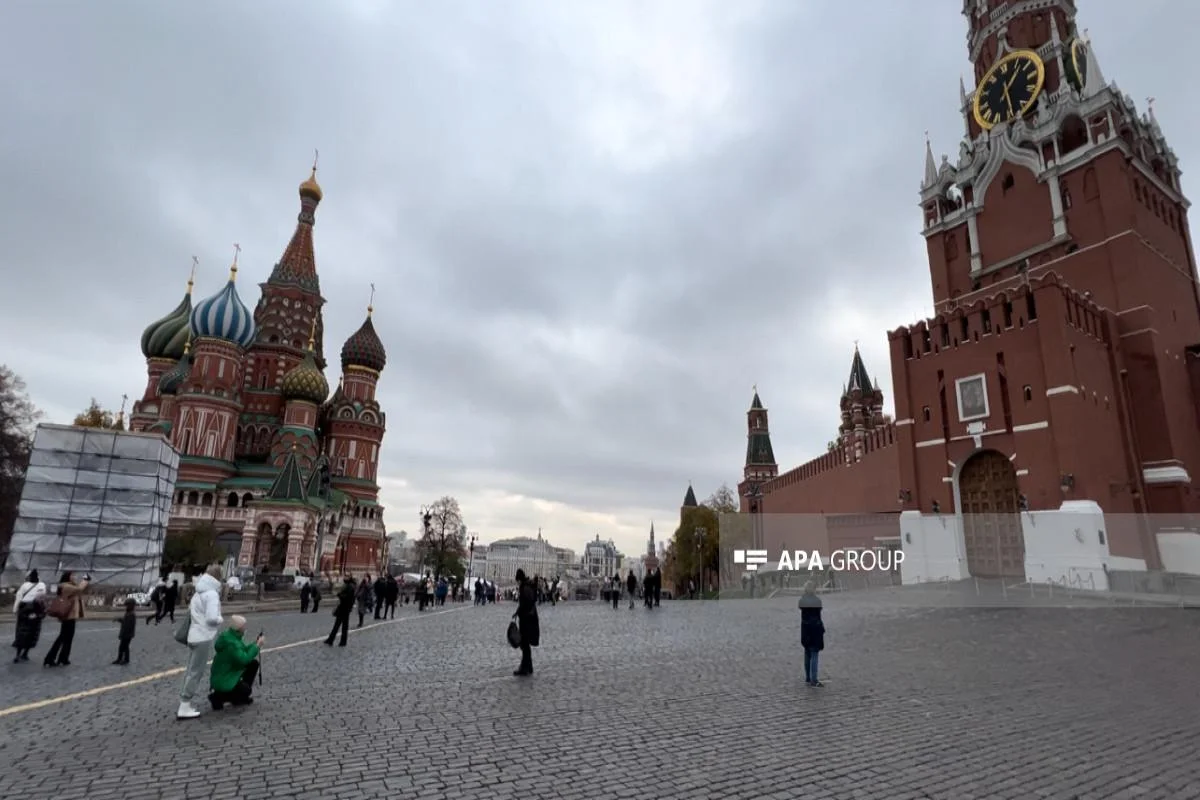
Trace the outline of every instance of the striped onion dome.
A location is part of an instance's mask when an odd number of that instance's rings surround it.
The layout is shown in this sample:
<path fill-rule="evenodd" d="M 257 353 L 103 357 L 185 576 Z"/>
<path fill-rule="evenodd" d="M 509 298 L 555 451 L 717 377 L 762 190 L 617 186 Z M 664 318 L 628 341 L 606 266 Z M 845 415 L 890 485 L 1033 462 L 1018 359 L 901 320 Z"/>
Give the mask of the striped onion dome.
<path fill-rule="evenodd" d="M 316 364 L 313 355 L 313 344 L 310 339 L 310 346 L 303 361 L 284 375 L 281 385 L 281 389 L 285 398 L 291 400 L 302 400 L 321 405 L 329 395 L 329 385 L 326 378 Z"/>
<path fill-rule="evenodd" d="M 178 305 L 165 316 L 154 322 L 144 330 L 141 340 L 141 350 L 146 359 L 157 358 L 177 360 L 182 356 L 189 330 L 189 318 L 192 310 L 191 283 L 189 280 L 188 291 Z"/>
<path fill-rule="evenodd" d="M 163 395 L 175 395 L 183 383 L 189 377 L 192 365 L 192 360 L 190 350 L 190 341 L 185 341 L 183 353 L 178 362 L 161 376 L 158 383 L 158 392 Z"/>
<path fill-rule="evenodd" d="M 210 338 L 226 340 L 246 349 L 253 342 L 256 331 L 252 313 L 241 301 L 236 290 L 235 280 L 237 268 L 235 264 L 231 269 L 230 277 L 224 288 L 216 294 L 197 303 L 190 316 L 190 327 L 193 338 Z"/>

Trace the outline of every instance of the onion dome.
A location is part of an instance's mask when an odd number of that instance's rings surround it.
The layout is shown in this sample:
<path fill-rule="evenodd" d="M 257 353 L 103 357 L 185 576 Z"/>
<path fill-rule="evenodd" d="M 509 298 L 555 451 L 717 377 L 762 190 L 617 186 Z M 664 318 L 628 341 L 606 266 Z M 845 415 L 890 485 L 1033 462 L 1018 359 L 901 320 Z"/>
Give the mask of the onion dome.
<path fill-rule="evenodd" d="M 191 312 L 190 321 L 191 334 L 195 338 L 211 338 L 225 340 L 246 348 L 253 342 L 256 330 L 252 314 L 242 302 L 237 292 L 235 283 L 237 267 L 236 261 L 231 268 L 229 280 L 223 289 L 216 294 L 199 302 Z"/>
<path fill-rule="evenodd" d="M 302 198 L 310 198 L 319 204 L 323 197 L 323 192 L 315 178 L 316 168 L 314 164 L 310 177 L 301 183 L 299 187 L 299 193 Z"/>
<path fill-rule="evenodd" d="M 190 349 L 190 338 L 185 341 L 182 355 L 178 362 L 161 376 L 158 383 L 158 392 L 163 395 L 174 395 L 190 375 L 192 364 Z"/>
<path fill-rule="evenodd" d="M 367 316 L 361 327 L 345 341 L 341 351 L 341 360 L 344 371 L 347 367 L 354 366 L 365 367 L 381 373 L 386 363 L 386 353 L 382 343 L 375 330 L 372 320 L 373 308 L 369 306 Z"/>
<path fill-rule="evenodd" d="M 189 278 L 185 295 L 178 305 L 165 316 L 154 322 L 144 330 L 141 340 L 141 351 L 147 359 L 156 358 L 178 360 L 182 355 L 188 336 L 190 315 L 192 308 L 192 296 L 193 280 Z"/>
<path fill-rule="evenodd" d="M 284 375 L 281 385 L 283 396 L 289 400 L 302 400 L 318 405 L 324 403 L 329 394 L 329 385 L 324 375 L 315 362 L 314 356 L 315 340 L 310 336 L 307 352 L 303 361 Z"/>

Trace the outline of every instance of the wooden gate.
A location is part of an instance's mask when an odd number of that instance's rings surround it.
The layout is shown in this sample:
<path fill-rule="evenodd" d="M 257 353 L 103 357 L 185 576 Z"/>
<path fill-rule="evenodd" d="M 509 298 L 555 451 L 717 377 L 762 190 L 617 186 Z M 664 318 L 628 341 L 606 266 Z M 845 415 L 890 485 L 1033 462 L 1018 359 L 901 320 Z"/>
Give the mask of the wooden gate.
<path fill-rule="evenodd" d="M 977 577 L 1025 577 L 1025 551 L 1019 504 L 1020 496 L 1016 471 L 1009 459 L 997 451 L 987 450 L 973 455 L 963 467 L 959 479 L 959 486 L 967 562 L 970 575 Z"/>

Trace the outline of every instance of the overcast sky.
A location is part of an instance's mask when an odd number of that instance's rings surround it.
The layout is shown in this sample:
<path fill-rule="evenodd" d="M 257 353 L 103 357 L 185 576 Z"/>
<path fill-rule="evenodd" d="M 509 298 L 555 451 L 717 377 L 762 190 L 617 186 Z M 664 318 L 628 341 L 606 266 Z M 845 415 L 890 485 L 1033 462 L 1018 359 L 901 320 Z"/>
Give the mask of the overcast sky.
<path fill-rule="evenodd" d="M 751 388 L 756 382 L 770 412 L 775 451 L 785 469 L 821 453 L 837 424 L 837 404 L 856 340 L 892 402 L 886 331 L 931 313 L 917 196 L 927 129 L 938 152 L 958 153 L 958 77 L 968 70 L 961 0 L 873 0 L 849 4 L 763 0 L 328 2 L 181 3 L 6 0 L 0 8 L 0 287 L 0 359 L 21 374 L 49 421 L 66 422 L 94 396 L 113 408 L 145 388 L 140 330 L 179 302 L 193 254 L 199 257 L 198 298 L 220 288 L 236 241 L 242 249 L 241 293 L 250 308 L 295 226 L 298 185 L 318 147 L 324 199 L 317 214 L 316 253 L 326 304 L 326 350 L 332 357 L 363 318 L 371 282 L 377 286 L 376 323 L 390 356 L 379 390 L 389 420 L 380 473 L 389 530 L 414 529 L 418 506 L 448 492 L 460 498 L 468 526 L 486 540 L 542 530 L 555 543 L 577 547 L 598 533 L 629 552 L 642 550 L 651 519 L 669 536 L 690 479 L 700 497 L 740 477 Z M 1142 103 L 1148 94 L 1186 170 L 1197 163 L 1194 39 L 1200 4 L 1157 0 L 1078 0 L 1105 75 Z"/>

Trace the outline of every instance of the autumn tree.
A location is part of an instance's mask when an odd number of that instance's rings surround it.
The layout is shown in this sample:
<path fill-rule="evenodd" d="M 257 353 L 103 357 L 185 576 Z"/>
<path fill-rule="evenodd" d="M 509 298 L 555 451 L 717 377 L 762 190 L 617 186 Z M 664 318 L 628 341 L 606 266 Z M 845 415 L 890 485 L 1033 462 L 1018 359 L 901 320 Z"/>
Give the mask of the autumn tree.
<path fill-rule="evenodd" d="M 165 540 L 162 558 L 162 566 L 167 569 L 180 568 L 186 573 L 195 574 L 203 571 L 207 565 L 222 562 L 225 556 L 216 542 L 218 532 L 211 522 L 196 522 L 182 532 L 168 534 Z"/>
<path fill-rule="evenodd" d="M 90 406 L 74 418 L 73 425 L 83 427 L 117 430 L 124 430 L 124 425 L 120 416 L 102 408 L 96 399 L 92 398 Z"/>
<path fill-rule="evenodd" d="M 739 513 L 740 508 L 740 503 L 737 496 L 731 488 L 726 484 L 722 484 L 703 504 L 718 514 L 718 515 Z"/>
<path fill-rule="evenodd" d="M 31 450 L 34 427 L 41 414 L 34 406 L 27 393 L 24 382 L 7 366 L 0 364 L 0 567 L 6 561 Z"/>
<path fill-rule="evenodd" d="M 451 496 L 444 496 L 425 509 L 422 522 L 424 530 L 416 548 L 422 561 L 433 574 L 435 579 L 445 576 L 454 575 L 460 579 L 464 573 L 463 560 L 466 554 L 465 531 L 461 510 L 457 499 Z"/>

